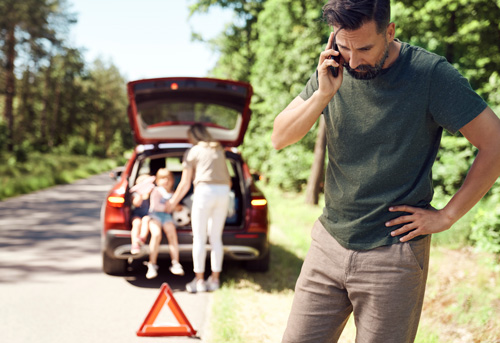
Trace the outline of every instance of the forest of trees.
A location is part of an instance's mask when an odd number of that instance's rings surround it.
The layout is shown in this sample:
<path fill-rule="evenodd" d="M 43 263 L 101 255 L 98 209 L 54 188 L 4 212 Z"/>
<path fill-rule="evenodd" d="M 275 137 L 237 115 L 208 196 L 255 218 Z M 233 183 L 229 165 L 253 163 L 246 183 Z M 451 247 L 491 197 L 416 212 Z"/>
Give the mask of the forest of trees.
<path fill-rule="evenodd" d="M 2 115 L 0 119 L 0 154 L 7 152 L 13 153 L 20 158 L 33 151 L 70 153 L 101 157 L 117 156 L 134 146 L 126 116 L 126 108 L 127 104 L 124 79 L 115 66 L 97 60 L 90 66 L 84 61 L 82 51 L 68 46 L 67 37 L 71 26 L 77 19 L 68 9 L 68 3 L 64 0 L 0 0 L 0 111 Z"/>

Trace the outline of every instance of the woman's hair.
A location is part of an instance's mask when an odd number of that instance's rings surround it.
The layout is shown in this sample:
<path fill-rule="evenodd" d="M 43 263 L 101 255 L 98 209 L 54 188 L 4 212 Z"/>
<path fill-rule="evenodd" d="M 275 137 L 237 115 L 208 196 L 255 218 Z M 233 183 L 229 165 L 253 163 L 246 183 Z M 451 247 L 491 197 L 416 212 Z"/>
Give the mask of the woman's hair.
<path fill-rule="evenodd" d="M 204 125 L 197 123 L 198 124 L 194 124 L 188 129 L 188 133 L 194 142 L 192 143 L 197 144 L 206 145 L 212 147 L 212 148 L 216 148 L 220 146 L 219 142 L 215 141 L 208 131 Z"/>
<path fill-rule="evenodd" d="M 351 31 L 359 29 L 366 22 L 374 20 L 376 24 L 378 33 L 386 32 L 385 31 L 390 22 L 390 0 L 329 0 L 327 4 L 323 6 L 323 17 L 330 26 L 337 26 Z"/>

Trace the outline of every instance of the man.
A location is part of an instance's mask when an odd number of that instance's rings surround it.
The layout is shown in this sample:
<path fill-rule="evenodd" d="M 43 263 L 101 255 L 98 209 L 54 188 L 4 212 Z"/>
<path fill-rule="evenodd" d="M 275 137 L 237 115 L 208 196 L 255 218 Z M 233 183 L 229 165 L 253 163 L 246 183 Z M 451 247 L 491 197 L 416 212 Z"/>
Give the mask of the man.
<path fill-rule="evenodd" d="M 357 330 L 356 342 L 413 343 L 421 313 L 427 275 L 431 234 L 447 230 L 480 200 L 500 175 L 500 120 L 487 105 L 470 87 L 469 83 L 443 58 L 395 39 L 395 24 L 390 22 L 390 0 L 330 0 L 323 8 L 324 16 L 333 29 L 326 49 L 321 53 L 317 68 L 304 89 L 275 119 L 272 142 L 277 150 L 301 140 L 323 112 L 327 129 L 328 159 L 325 190 L 325 207 L 321 216 L 312 229 L 312 242 L 296 285 L 294 301 L 282 342 L 337 342 L 350 314 L 353 313 Z M 433 195 L 431 169 L 437 153 L 443 128 L 453 133 L 460 131 L 478 150 L 477 156 L 461 188 L 444 208 L 436 210 L 429 206 Z M 329 67 L 339 67 L 339 75 L 334 77 Z M 339 51 L 331 49 L 334 35 Z M 329 57 L 341 57 L 339 63 Z"/>

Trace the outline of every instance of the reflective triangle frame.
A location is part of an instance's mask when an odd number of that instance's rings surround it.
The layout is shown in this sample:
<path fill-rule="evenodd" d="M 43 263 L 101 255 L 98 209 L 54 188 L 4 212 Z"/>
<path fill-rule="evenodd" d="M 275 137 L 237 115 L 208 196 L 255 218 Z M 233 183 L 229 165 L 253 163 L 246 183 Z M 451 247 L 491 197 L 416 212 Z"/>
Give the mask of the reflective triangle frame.
<path fill-rule="evenodd" d="M 160 292 L 152 307 L 138 331 L 136 332 L 137 336 L 195 336 L 196 332 L 175 299 L 173 295 L 172 291 L 167 283 L 163 283 L 160 289 Z M 178 325 L 155 325 L 155 321 L 166 302 L 167 304 L 178 323 Z"/>

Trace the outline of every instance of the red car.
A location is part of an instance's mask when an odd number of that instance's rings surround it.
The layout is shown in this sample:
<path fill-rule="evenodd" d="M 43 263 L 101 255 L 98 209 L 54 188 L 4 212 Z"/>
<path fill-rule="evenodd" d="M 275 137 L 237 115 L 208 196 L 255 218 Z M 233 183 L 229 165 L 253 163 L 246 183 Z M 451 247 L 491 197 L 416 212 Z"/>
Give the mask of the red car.
<path fill-rule="evenodd" d="M 226 80 L 205 78 L 178 77 L 141 80 L 128 83 L 129 119 L 137 146 L 125 167 L 121 170 L 116 183 L 109 193 L 102 209 L 102 247 L 103 269 L 105 273 L 117 275 L 124 274 L 131 259 L 143 259 L 149 253 L 147 244 L 143 246 L 139 254 L 131 255 L 131 209 L 130 190 L 139 175 L 155 175 L 157 170 L 165 167 L 174 172 L 176 183 L 181 179 L 183 153 L 191 146 L 187 140 L 187 130 L 191 124 L 200 123 L 206 126 L 211 135 L 225 147 L 228 169 L 232 178 L 231 201 L 223 233 L 223 239 L 225 258 L 244 261 L 245 267 L 253 271 L 267 271 L 270 263 L 268 207 L 264 196 L 254 183 L 254 178 L 236 147 L 242 143 L 251 115 L 249 107 L 253 89 L 250 84 Z M 192 234 L 188 211 L 180 219 L 173 216 L 177 229 L 181 261 L 192 259 Z M 166 236 L 161 241 L 160 256 L 168 257 L 168 248 Z M 192 190 L 184 198 L 183 203 L 189 209 Z M 207 243 L 207 250 L 211 249 Z"/>

